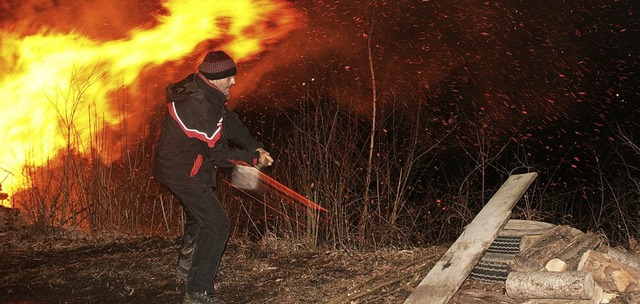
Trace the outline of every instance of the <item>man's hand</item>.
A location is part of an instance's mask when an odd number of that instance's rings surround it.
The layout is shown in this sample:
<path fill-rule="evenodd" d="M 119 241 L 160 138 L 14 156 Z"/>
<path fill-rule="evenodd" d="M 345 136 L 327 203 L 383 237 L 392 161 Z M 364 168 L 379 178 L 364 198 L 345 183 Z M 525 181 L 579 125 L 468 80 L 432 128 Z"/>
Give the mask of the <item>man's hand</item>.
<path fill-rule="evenodd" d="M 273 161 L 273 159 L 267 151 L 262 148 L 255 149 L 260 153 L 258 164 L 255 166 L 260 169 L 261 169 L 272 165 Z"/>

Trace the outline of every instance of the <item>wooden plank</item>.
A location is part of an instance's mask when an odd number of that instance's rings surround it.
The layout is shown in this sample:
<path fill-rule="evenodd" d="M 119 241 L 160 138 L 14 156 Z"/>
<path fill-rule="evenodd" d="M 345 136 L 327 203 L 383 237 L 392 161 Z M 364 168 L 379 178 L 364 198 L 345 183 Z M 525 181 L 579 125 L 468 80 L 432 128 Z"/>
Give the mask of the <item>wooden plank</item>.
<path fill-rule="evenodd" d="M 487 249 L 495 239 L 500 229 L 506 224 L 511 214 L 511 210 L 537 176 L 537 172 L 523 174 L 511 175 L 507 180 L 466 228 L 456 241 L 430 271 L 416 288 L 412 294 L 405 300 L 404 304 L 443 304 L 448 302 L 459 288 Z"/>

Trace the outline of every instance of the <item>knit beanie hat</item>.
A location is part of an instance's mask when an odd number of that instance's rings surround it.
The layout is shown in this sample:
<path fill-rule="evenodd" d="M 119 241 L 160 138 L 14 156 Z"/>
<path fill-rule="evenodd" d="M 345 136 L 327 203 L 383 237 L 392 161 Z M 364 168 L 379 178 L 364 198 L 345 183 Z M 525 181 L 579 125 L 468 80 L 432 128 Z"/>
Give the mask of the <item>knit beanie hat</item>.
<path fill-rule="evenodd" d="M 203 74 L 206 78 L 210 80 L 223 79 L 237 74 L 237 70 L 234 62 L 231 57 L 222 51 L 210 51 L 205 57 L 202 63 L 198 67 L 198 71 Z"/>

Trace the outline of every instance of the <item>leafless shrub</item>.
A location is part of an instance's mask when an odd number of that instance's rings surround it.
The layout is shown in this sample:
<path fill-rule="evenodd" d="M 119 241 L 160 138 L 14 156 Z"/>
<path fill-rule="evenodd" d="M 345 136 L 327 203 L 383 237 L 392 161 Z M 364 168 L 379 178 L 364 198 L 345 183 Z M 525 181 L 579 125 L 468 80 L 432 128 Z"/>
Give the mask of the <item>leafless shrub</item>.
<path fill-rule="evenodd" d="M 64 134 L 66 145 L 57 155 L 52 155 L 45 165 L 26 165 L 22 172 L 31 186 L 11 197 L 15 207 L 20 207 L 33 225 L 43 232 L 51 231 L 59 227 L 79 227 L 89 232 L 107 231 L 130 234 L 149 234 L 176 235 L 177 206 L 168 192 L 150 178 L 150 163 L 151 145 L 142 138 L 138 140 L 128 140 L 129 131 L 126 126 L 127 112 L 123 109 L 121 115 L 125 120 L 119 134 L 107 125 L 98 113 L 89 108 L 86 113 L 81 113 L 80 105 L 86 105 L 83 94 L 87 86 L 91 85 L 90 79 L 84 82 L 77 80 L 73 91 L 61 102 L 55 104 L 59 114 L 59 128 Z M 79 115 L 91 120 L 88 140 L 83 136 L 88 130 L 80 130 L 75 122 Z M 24 153 L 43 153 L 35 150 Z"/>

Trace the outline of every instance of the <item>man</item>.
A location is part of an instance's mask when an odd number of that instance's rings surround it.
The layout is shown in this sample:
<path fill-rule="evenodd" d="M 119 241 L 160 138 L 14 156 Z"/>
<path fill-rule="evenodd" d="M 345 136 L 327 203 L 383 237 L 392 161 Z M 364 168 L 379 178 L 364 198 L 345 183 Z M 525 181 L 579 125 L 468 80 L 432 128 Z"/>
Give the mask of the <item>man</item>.
<path fill-rule="evenodd" d="M 235 84 L 236 66 L 232 59 L 223 51 L 213 51 L 208 53 L 198 68 L 198 72 L 191 74 L 179 82 L 171 84 L 166 89 L 167 110 L 162 120 L 160 134 L 154 147 L 153 176 L 168 187 L 180 200 L 186 216 L 182 246 L 179 253 L 177 272 L 178 276 L 187 277 L 186 290 L 183 303 L 223 303 L 214 296 L 213 282 L 230 232 L 230 222 L 213 190 L 217 168 L 233 166 L 231 162 L 239 161 L 262 167 L 271 165 L 273 160 L 262 144 L 253 137 L 234 112 L 225 105 L 230 95 L 230 88 Z M 228 141 L 232 142 L 242 148 L 232 148 Z"/>

